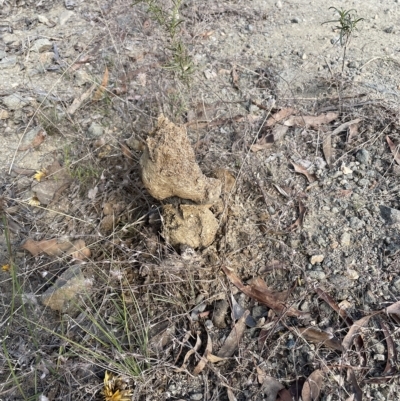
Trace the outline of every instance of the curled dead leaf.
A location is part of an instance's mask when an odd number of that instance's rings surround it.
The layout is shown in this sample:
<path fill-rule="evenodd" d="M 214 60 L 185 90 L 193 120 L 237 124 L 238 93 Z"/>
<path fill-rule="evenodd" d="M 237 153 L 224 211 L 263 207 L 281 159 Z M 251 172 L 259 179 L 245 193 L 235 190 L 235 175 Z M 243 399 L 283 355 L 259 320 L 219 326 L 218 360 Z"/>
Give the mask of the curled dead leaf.
<path fill-rule="evenodd" d="M 317 116 L 291 116 L 288 120 L 284 122 L 284 125 L 291 126 L 306 127 L 310 127 L 316 129 L 322 125 L 327 124 L 334 120 L 338 118 L 339 114 L 334 112 L 330 112 Z"/>
<path fill-rule="evenodd" d="M 357 381 L 354 371 L 351 367 L 348 367 L 347 372 L 347 379 L 351 384 L 354 397 L 353 400 L 356 401 L 362 401 L 362 391 Z"/>
<path fill-rule="evenodd" d="M 222 268 L 225 273 L 230 281 L 240 290 L 245 294 L 250 297 L 256 300 L 272 309 L 277 313 L 285 313 L 289 316 L 294 316 L 298 317 L 305 316 L 309 316 L 308 312 L 303 312 L 296 309 L 292 307 L 287 307 L 282 301 L 278 299 L 277 294 L 265 288 L 260 288 L 260 281 L 257 286 L 248 286 L 244 285 L 240 279 L 230 270 L 224 266 Z"/>
<path fill-rule="evenodd" d="M 285 389 L 280 390 L 277 395 L 276 401 L 291 401 L 293 400 L 290 391 L 284 388 Z"/>
<path fill-rule="evenodd" d="M 235 89 L 239 89 L 239 74 L 238 74 L 236 65 L 234 65 L 231 72 L 232 82 L 233 86 Z"/>
<path fill-rule="evenodd" d="M 86 246 L 84 240 L 79 240 L 71 242 L 69 241 L 62 241 L 55 239 L 36 241 L 29 238 L 21 247 L 29 252 L 34 256 L 38 256 L 41 252 L 47 254 L 48 256 L 57 257 L 64 255 L 71 255 L 74 259 L 83 260 L 90 256 L 91 254 L 90 250 Z"/>
<path fill-rule="evenodd" d="M 101 98 L 105 90 L 108 83 L 109 77 L 109 72 L 107 67 L 106 65 L 105 71 L 103 75 L 102 81 L 100 85 L 93 96 L 93 101 L 99 101 Z"/>
<path fill-rule="evenodd" d="M 318 369 L 313 371 L 304 384 L 302 391 L 302 401 L 317 401 L 319 398 L 319 396 L 323 382 L 323 375 L 322 370 Z"/>
<path fill-rule="evenodd" d="M 244 334 L 246 327 L 246 319 L 250 313 L 247 309 L 242 317 L 238 320 L 228 336 L 225 341 L 218 353 L 217 356 L 221 358 L 226 358 L 230 357 L 235 353 Z"/>
<path fill-rule="evenodd" d="M 196 366 L 193 371 L 193 375 L 197 376 L 205 367 L 208 361 L 207 355 L 212 353 L 212 342 L 211 338 L 207 332 L 207 343 L 206 348 L 203 355 L 200 360 Z"/>
<path fill-rule="evenodd" d="M 284 108 L 271 115 L 267 120 L 265 124 L 268 127 L 270 127 L 290 116 L 295 112 L 295 108 Z"/>
<path fill-rule="evenodd" d="M 312 343 L 322 345 L 328 348 L 339 351 L 343 350 L 341 343 L 330 334 L 326 332 L 317 329 L 313 327 L 308 327 L 306 328 L 292 328 L 291 331 L 301 335 L 304 339 Z"/>
<path fill-rule="evenodd" d="M 293 162 L 290 163 L 293 165 L 295 172 L 305 175 L 307 179 L 310 183 L 316 181 L 317 179 L 315 175 L 310 173 L 307 169 Z"/>
<path fill-rule="evenodd" d="M 36 148 L 44 141 L 47 136 L 47 134 L 45 130 L 43 129 L 39 129 L 35 136 L 30 143 L 23 145 L 22 145 L 18 147 L 18 151 L 24 151 L 30 149 Z"/>
<path fill-rule="evenodd" d="M 361 331 L 363 327 L 365 327 L 368 323 L 373 314 L 370 314 L 354 322 L 352 326 L 350 327 L 349 331 L 344 338 L 342 342 L 342 345 L 345 351 L 349 350 L 352 344 L 354 339 L 358 336 Z"/>
<path fill-rule="evenodd" d="M 333 159 L 332 144 L 332 134 L 328 133 L 329 134 L 325 134 L 323 138 L 323 143 L 322 145 L 323 149 L 323 153 L 327 164 L 330 169 L 332 166 Z"/>
<path fill-rule="evenodd" d="M 265 395 L 266 396 L 265 400 L 268 401 L 275 401 L 280 390 L 284 389 L 284 386 L 276 379 L 270 376 L 264 374 L 262 380 L 262 386 L 261 390 Z M 260 375 L 258 375 L 259 377 L 259 383 L 260 381 Z"/>
<path fill-rule="evenodd" d="M 396 146 L 393 142 L 389 136 L 386 136 L 386 139 L 392 154 L 393 154 L 394 159 L 400 166 L 400 150 L 398 145 Z"/>

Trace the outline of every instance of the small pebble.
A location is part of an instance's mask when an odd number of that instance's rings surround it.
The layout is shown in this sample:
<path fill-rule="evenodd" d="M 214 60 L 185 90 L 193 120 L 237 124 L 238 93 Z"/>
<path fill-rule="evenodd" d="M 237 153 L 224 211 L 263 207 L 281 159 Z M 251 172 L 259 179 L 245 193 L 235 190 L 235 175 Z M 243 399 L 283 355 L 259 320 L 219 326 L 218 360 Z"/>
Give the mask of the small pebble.
<path fill-rule="evenodd" d="M 346 166 L 344 165 L 341 166 L 341 171 L 342 171 L 344 175 L 352 174 L 352 170 Z"/>
<path fill-rule="evenodd" d="M 311 256 L 310 261 L 311 264 L 314 265 L 317 263 L 321 263 L 324 259 L 324 255 L 320 254 L 319 255 L 315 255 Z"/>
<path fill-rule="evenodd" d="M 359 277 L 359 275 L 357 271 L 352 269 L 347 269 L 347 272 L 345 273 L 346 277 L 347 277 L 351 280 L 357 280 Z"/>
<path fill-rule="evenodd" d="M 323 271 L 317 270 L 319 271 L 312 271 L 308 272 L 308 276 L 312 279 L 321 280 L 325 279 L 326 275 Z"/>
<path fill-rule="evenodd" d="M 341 245 L 345 247 L 350 246 L 351 242 L 351 234 L 347 232 L 346 232 L 342 234 L 340 241 Z"/>
<path fill-rule="evenodd" d="M 361 148 L 363 149 L 359 149 L 356 154 L 356 160 L 360 162 L 362 164 L 368 164 L 370 159 L 370 154 L 367 149 Z"/>
<path fill-rule="evenodd" d="M 282 9 L 283 6 L 281 1 L 279 1 L 275 4 L 278 9 Z"/>

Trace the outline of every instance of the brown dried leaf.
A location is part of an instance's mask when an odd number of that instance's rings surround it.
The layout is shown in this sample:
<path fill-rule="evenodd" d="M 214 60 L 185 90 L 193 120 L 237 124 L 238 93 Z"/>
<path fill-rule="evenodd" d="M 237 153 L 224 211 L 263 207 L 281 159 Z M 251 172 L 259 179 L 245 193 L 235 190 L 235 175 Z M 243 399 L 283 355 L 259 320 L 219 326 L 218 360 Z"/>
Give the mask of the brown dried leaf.
<path fill-rule="evenodd" d="M 345 351 L 349 350 L 352 344 L 354 339 L 358 336 L 362 328 L 367 325 L 370 319 L 373 315 L 374 314 L 370 314 L 354 322 L 352 326 L 350 327 L 349 331 L 344 338 L 342 342 L 342 345 Z"/>
<path fill-rule="evenodd" d="M 106 87 L 108 83 L 109 77 L 109 72 L 107 66 L 106 66 L 105 70 L 101 84 L 97 89 L 94 95 L 93 96 L 93 101 L 99 101 L 101 98 Z"/>
<path fill-rule="evenodd" d="M 358 135 L 358 131 L 359 125 L 358 123 L 353 123 L 349 125 L 348 130 L 347 143 L 350 144 L 353 142 L 354 138 Z"/>
<path fill-rule="evenodd" d="M 284 125 L 290 126 L 309 127 L 317 129 L 322 125 L 327 124 L 334 120 L 338 118 L 338 113 L 329 112 L 326 114 L 322 114 L 318 116 L 291 116 L 288 120 L 284 122 Z"/>
<path fill-rule="evenodd" d="M 325 332 L 319 330 L 313 327 L 309 327 L 305 328 L 294 328 L 290 330 L 296 333 L 300 333 L 303 338 L 308 341 L 315 344 L 319 344 L 334 350 L 343 351 L 343 348 L 340 342 L 329 334 Z"/>
<path fill-rule="evenodd" d="M 208 31 L 204 32 L 201 34 L 200 35 L 202 39 L 207 39 L 214 34 L 215 31 Z"/>
<path fill-rule="evenodd" d="M 346 189 L 348 190 L 342 189 L 344 190 L 340 190 L 337 192 L 337 196 L 340 197 L 348 197 L 352 194 L 353 190 L 351 189 Z"/>
<path fill-rule="evenodd" d="M 295 111 L 295 109 L 293 108 L 284 108 L 279 111 L 275 113 L 268 118 L 265 124 L 266 127 L 271 127 L 277 123 L 277 122 L 281 121 L 286 118 L 292 115 Z"/>
<path fill-rule="evenodd" d="M 332 166 L 333 155 L 332 152 L 332 134 L 329 133 L 324 135 L 322 147 L 324 156 L 329 168 L 333 167 Z"/>
<path fill-rule="evenodd" d="M 305 175 L 307 179 L 310 183 L 316 181 L 316 179 L 317 179 L 315 175 L 308 172 L 309 171 L 300 165 L 298 165 L 293 162 L 290 163 L 293 165 L 295 172 Z"/>
<path fill-rule="evenodd" d="M 273 137 L 270 135 L 266 136 L 261 137 L 263 138 L 258 139 L 256 143 L 255 143 L 250 146 L 250 150 L 253 152 L 262 151 L 260 150 L 268 149 L 272 147 L 274 142 Z"/>
<path fill-rule="evenodd" d="M 40 241 L 36 241 L 29 238 L 22 246 L 22 248 L 30 252 L 33 256 L 37 256 L 41 253 L 45 253 L 50 256 L 60 256 L 69 250 L 72 246 L 71 242 L 67 241 L 63 242 L 58 242 L 58 239 L 44 240 Z"/>
<path fill-rule="evenodd" d="M 236 65 L 234 65 L 231 72 L 232 82 L 233 86 L 235 89 L 239 89 L 239 76 L 236 67 Z"/>
<path fill-rule="evenodd" d="M 265 375 L 264 371 L 263 373 L 264 373 L 263 377 L 262 386 L 262 393 L 266 396 L 265 400 L 268 401 L 275 401 L 280 390 L 284 389 L 284 387 L 279 381 L 274 378 L 270 376 Z M 260 375 L 258 375 L 259 377 L 259 381 L 260 379 Z"/>
<path fill-rule="evenodd" d="M 225 358 L 219 357 L 210 353 L 208 354 L 207 355 L 207 360 L 212 363 L 215 363 L 220 362 L 224 360 L 225 360 Z"/>
<path fill-rule="evenodd" d="M 203 356 L 199 362 L 196 366 L 193 371 L 193 375 L 197 376 L 205 367 L 208 361 L 207 355 L 212 353 L 212 342 L 211 337 L 210 337 L 207 332 L 207 343 L 205 351 Z"/>
<path fill-rule="evenodd" d="M 361 120 L 359 117 L 358 119 L 352 120 L 344 123 L 339 126 L 333 131 L 332 131 L 331 135 L 333 136 L 338 134 L 343 131 L 347 129 L 352 125 L 354 124 L 358 124 Z"/>
<path fill-rule="evenodd" d="M 400 315 L 400 301 L 397 302 L 389 306 L 383 310 L 385 313 L 394 314 Z"/>
<path fill-rule="evenodd" d="M 286 389 L 285 388 L 281 390 L 280 390 L 277 395 L 276 401 L 292 401 L 292 397 L 290 392 Z"/>
<path fill-rule="evenodd" d="M 347 315 L 346 311 L 338 306 L 332 297 L 320 288 L 316 288 L 316 292 L 318 296 L 326 302 L 333 310 L 337 312 L 340 316 L 346 323 L 349 327 L 353 325 L 353 322 L 351 318 Z"/>
<path fill-rule="evenodd" d="M 302 391 L 302 400 L 305 401 L 317 401 L 319 398 L 319 396 L 323 381 L 323 374 L 321 370 L 317 369 L 309 376 L 304 384 Z"/>
<path fill-rule="evenodd" d="M 387 346 L 387 361 L 383 374 L 385 375 L 389 375 L 395 372 L 396 371 L 397 361 L 397 350 L 395 344 L 387 326 L 386 323 L 381 320 L 379 320 L 382 330 L 384 334 Z"/>
<path fill-rule="evenodd" d="M 67 251 L 69 252 L 74 259 L 79 260 L 85 260 L 91 256 L 91 252 L 89 248 L 87 248 L 84 240 L 80 239 L 75 241 L 71 244 L 71 249 Z"/>
<path fill-rule="evenodd" d="M 236 351 L 238 349 L 239 343 L 245 331 L 246 327 L 246 323 L 245 322 L 247 317 L 250 313 L 247 309 L 242 317 L 238 320 L 228 336 L 225 341 L 218 353 L 217 356 L 223 358 L 231 357 Z"/>
<path fill-rule="evenodd" d="M 400 166 L 400 155 L 399 146 L 396 146 L 390 138 L 389 136 L 386 136 L 386 139 L 390 148 L 391 151 L 394 157 L 394 159 Z"/>
<path fill-rule="evenodd" d="M 18 151 L 24 151 L 26 150 L 35 148 L 39 146 L 45 139 L 47 135 L 46 131 L 44 129 L 40 129 L 36 134 L 32 141 L 28 144 L 22 145 L 18 147 Z"/>
<path fill-rule="evenodd" d="M 228 387 L 227 390 L 228 400 L 231 401 L 237 401 L 237 399 L 234 395 L 233 391 Z"/>
<path fill-rule="evenodd" d="M 277 269 L 286 269 L 286 265 L 282 262 L 278 260 L 273 260 L 267 264 L 263 267 L 261 267 L 258 271 L 259 275 L 260 274 Z"/>
<path fill-rule="evenodd" d="M 199 331 L 195 334 L 197 334 L 197 337 L 196 342 L 194 347 L 187 352 L 184 358 L 182 365 L 180 369 L 186 369 L 188 362 L 189 359 L 191 355 L 197 352 L 200 347 L 202 343 L 200 336 L 200 332 Z"/>
<path fill-rule="evenodd" d="M 362 392 L 359 386 L 354 372 L 352 368 L 350 366 L 347 370 L 347 380 L 351 382 L 354 397 L 354 401 L 362 401 Z"/>
<path fill-rule="evenodd" d="M 272 130 L 271 135 L 273 138 L 274 144 L 283 140 L 289 128 L 288 126 L 284 126 L 284 125 L 279 124 L 275 126 L 274 126 Z"/>
<path fill-rule="evenodd" d="M 295 222 L 290 226 L 288 228 L 286 231 L 286 232 L 290 232 L 294 230 L 295 228 L 300 227 L 302 226 L 305 214 L 307 210 L 303 203 L 300 200 L 299 202 L 299 216 Z"/>
<path fill-rule="evenodd" d="M 90 96 L 96 87 L 96 84 L 93 84 L 90 88 L 79 97 L 74 99 L 74 100 L 71 105 L 67 108 L 67 112 L 69 115 L 73 115 Z"/>
<path fill-rule="evenodd" d="M 134 160 L 132 151 L 130 149 L 127 144 L 120 144 L 121 151 L 124 157 L 127 159 L 130 164 L 132 164 Z"/>
<path fill-rule="evenodd" d="M 277 299 L 275 294 L 270 291 L 260 290 L 251 286 L 247 286 L 243 284 L 241 280 L 230 270 L 226 266 L 221 267 L 231 282 L 246 295 L 256 300 L 272 309 L 277 313 L 285 313 L 289 316 L 308 316 L 309 314 L 290 307 L 289 308 L 283 303 Z"/>
<path fill-rule="evenodd" d="M 292 289 L 280 292 L 271 290 L 267 285 L 264 280 L 260 277 L 255 277 L 255 278 L 248 280 L 247 283 L 254 289 L 258 291 L 268 293 L 270 294 L 278 300 L 282 302 L 286 302 L 291 290 Z"/>

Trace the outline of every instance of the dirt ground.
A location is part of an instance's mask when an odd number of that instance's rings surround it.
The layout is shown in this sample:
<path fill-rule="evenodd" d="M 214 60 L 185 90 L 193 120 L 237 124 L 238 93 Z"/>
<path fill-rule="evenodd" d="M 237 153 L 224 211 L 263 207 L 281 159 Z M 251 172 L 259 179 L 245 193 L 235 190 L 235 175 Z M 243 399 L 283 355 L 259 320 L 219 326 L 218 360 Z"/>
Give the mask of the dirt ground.
<path fill-rule="evenodd" d="M 96 1 L 0 0 L 0 213 L 0 400 L 215 400 L 322 401 L 397 400 L 399 396 L 400 248 L 399 148 L 400 6 L 399 1 L 302 1 L 236 0 Z M 340 32 L 333 23 L 342 7 L 362 17 L 346 49 L 340 44 Z"/>

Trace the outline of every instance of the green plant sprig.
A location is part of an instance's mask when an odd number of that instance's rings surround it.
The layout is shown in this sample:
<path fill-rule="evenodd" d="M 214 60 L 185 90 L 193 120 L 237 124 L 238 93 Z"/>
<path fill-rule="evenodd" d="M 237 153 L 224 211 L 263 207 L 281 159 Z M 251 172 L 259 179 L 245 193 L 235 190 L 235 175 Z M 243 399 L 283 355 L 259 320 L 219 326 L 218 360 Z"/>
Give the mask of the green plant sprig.
<path fill-rule="evenodd" d="M 343 48 L 343 54 L 342 71 L 343 73 L 346 56 L 347 48 L 350 42 L 353 32 L 357 30 L 357 24 L 365 18 L 357 18 L 355 9 L 351 9 L 347 10 L 343 9 L 339 9 L 335 7 L 329 7 L 329 9 L 333 9 L 337 13 L 339 17 L 337 20 L 332 20 L 323 22 L 322 24 L 333 23 L 338 23 L 335 28 L 340 31 L 340 35 L 339 40 L 340 44 Z"/>

